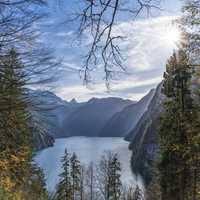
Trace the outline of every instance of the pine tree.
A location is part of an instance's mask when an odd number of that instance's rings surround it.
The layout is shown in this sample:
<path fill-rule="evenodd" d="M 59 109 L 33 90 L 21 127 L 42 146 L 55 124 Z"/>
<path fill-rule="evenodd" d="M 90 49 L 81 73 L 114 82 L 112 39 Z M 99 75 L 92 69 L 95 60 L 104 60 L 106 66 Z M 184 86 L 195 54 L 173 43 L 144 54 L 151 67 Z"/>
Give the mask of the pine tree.
<path fill-rule="evenodd" d="M 149 185 L 146 187 L 145 192 L 145 199 L 148 200 L 161 200 L 161 194 L 160 179 L 160 175 L 159 171 L 157 167 L 157 163 L 155 160 L 151 169 L 151 173 L 152 179 Z"/>
<path fill-rule="evenodd" d="M 72 182 L 70 171 L 71 170 L 70 155 L 67 151 L 67 149 L 65 149 L 65 153 L 62 159 L 61 159 L 63 171 L 60 175 L 60 179 L 59 183 L 57 187 L 56 196 L 56 200 L 72 200 L 72 185 L 71 180 Z"/>
<path fill-rule="evenodd" d="M 165 104 L 165 113 L 162 117 L 161 121 L 161 125 L 159 133 L 160 139 L 160 146 L 161 156 L 159 166 L 161 186 L 161 200 L 188 200 L 190 199 L 197 200 L 196 191 L 191 196 L 191 189 L 194 188 L 194 182 L 193 178 L 195 171 L 192 163 L 196 160 L 195 157 L 199 155 L 199 146 L 194 143 L 194 137 L 200 142 L 198 138 L 199 136 L 199 128 L 197 124 L 199 118 L 198 117 L 197 111 L 194 105 L 191 93 L 191 82 L 192 72 L 187 55 L 184 50 L 180 50 L 169 59 L 166 68 L 166 72 L 164 75 L 164 82 L 163 93 L 170 99 Z"/>
<path fill-rule="evenodd" d="M 71 173 L 70 171 L 72 182 L 71 181 L 72 187 L 72 199 L 75 200 L 78 195 L 80 195 L 81 186 L 80 188 L 81 179 L 80 181 L 81 175 L 81 167 L 80 162 L 77 158 L 77 156 L 74 152 L 70 160 L 71 166 Z"/>
<path fill-rule="evenodd" d="M 22 62 L 20 60 L 19 56 L 13 48 L 7 54 L 0 57 L 0 185 L 6 190 L 10 191 L 14 191 L 18 189 L 23 185 L 28 172 L 30 166 L 31 156 L 31 145 L 30 134 L 28 126 L 28 118 L 29 114 L 27 111 L 27 104 L 23 97 L 26 92 L 25 88 L 26 82 L 26 76 Z"/>
<path fill-rule="evenodd" d="M 112 152 L 108 152 L 104 155 L 103 155 L 101 159 L 98 167 L 97 178 L 99 188 L 98 188 L 101 192 L 104 199 L 109 200 L 119 200 L 122 192 L 121 173 L 121 166 L 119 161 L 117 157 L 117 154 L 113 154 Z"/>
<path fill-rule="evenodd" d="M 30 120 L 30 115 L 28 111 L 27 112 L 29 103 L 27 97 L 27 90 L 26 90 L 28 75 L 18 53 L 17 53 L 15 49 L 11 49 L 8 53 L 0 57 L 0 187 L 4 193 L 12 199 L 18 199 L 23 200 L 29 198 L 30 200 L 35 199 L 43 199 L 47 198 L 47 193 L 45 189 L 44 178 L 42 172 L 37 166 L 32 164 L 32 137 L 29 126 Z"/>
<path fill-rule="evenodd" d="M 41 169 L 35 164 L 32 164 L 30 170 L 29 169 L 29 174 L 25 182 L 27 183 L 23 186 L 23 197 L 24 199 L 35 200 L 48 200 L 48 193 L 45 187 L 46 186 L 45 182 L 45 178 L 43 173 Z"/>
<path fill-rule="evenodd" d="M 109 190 L 110 196 L 110 200 L 119 200 L 121 195 L 121 188 L 122 184 L 120 179 L 121 177 L 121 165 L 118 159 L 118 158 L 117 154 L 113 154 L 115 155 L 111 155 L 111 157 L 109 161 L 109 182 L 110 188 L 109 186 L 110 192 Z"/>
<path fill-rule="evenodd" d="M 192 64 L 199 64 L 200 46 L 200 39 L 199 41 L 200 33 L 200 2 L 197 0 L 192 0 L 188 1 L 185 1 L 185 3 L 183 7 L 183 14 L 181 22 L 182 22 L 181 25 L 183 32 L 183 39 L 186 41 L 183 41 L 185 44 L 187 48 L 188 53 L 189 53 Z"/>
<path fill-rule="evenodd" d="M 77 158 L 76 154 L 74 152 L 71 157 L 70 155 L 67 151 L 67 149 L 65 149 L 65 153 L 61 161 L 62 163 L 63 172 L 60 175 L 60 180 L 57 186 L 55 197 L 56 200 L 74 200 L 78 198 L 82 198 L 83 196 L 83 189 L 84 191 L 82 180 L 83 182 L 82 166 L 81 168 L 80 162 Z"/>

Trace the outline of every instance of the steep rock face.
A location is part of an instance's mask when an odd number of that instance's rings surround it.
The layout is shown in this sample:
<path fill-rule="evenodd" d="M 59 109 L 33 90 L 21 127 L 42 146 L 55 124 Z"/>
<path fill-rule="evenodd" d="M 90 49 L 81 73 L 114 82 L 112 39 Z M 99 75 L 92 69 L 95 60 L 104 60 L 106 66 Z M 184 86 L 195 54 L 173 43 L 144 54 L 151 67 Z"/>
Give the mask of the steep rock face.
<path fill-rule="evenodd" d="M 42 126 L 40 122 L 36 122 L 38 123 L 32 121 L 31 130 L 31 131 L 33 135 L 33 146 L 34 150 L 40 150 L 48 147 L 53 146 L 55 140 L 54 139 L 46 129 Z"/>
<path fill-rule="evenodd" d="M 151 90 L 148 94 L 139 101 L 137 103 L 126 106 L 121 112 L 118 112 L 112 116 L 113 117 L 109 120 L 101 131 L 99 136 L 104 137 L 108 136 L 117 137 L 125 137 L 135 126 L 141 117 L 142 115 L 146 110 L 153 96 L 154 92 L 154 90 Z"/>
<path fill-rule="evenodd" d="M 111 97 L 109 98 L 103 98 L 101 99 L 93 98 L 80 107 L 66 118 L 64 127 L 65 131 L 63 136 L 99 136 L 99 133 L 108 121 L 115 113 L 119 112 L 127 106 L 132 104 L 135 102 L 128 100 L 124 100 L 120 98 L 115 98 Z"/>
<path fill-rule="evenodd" d="M 163 108 L 163 104 L 166 98 L 165 97 L 161 92 L 162 87 L 162 83 L 160 84 L 159 84 L 151 101 L 146 112 L 143 115 L 136 126 L 130 133 L 128 138 L 131 140 L 130 146 L 129 146 L 132 151 L 132 158 L 131 162 L 132 168 L 134 172 L 139 173 L 143 176 L 147 184 L 151 178 L 150 169 L 153 160 L 154 160 L 156 153 L 158 150 L 157 133 L 159 126 L 159 119 L 161 114 L 164 110 Z"/>

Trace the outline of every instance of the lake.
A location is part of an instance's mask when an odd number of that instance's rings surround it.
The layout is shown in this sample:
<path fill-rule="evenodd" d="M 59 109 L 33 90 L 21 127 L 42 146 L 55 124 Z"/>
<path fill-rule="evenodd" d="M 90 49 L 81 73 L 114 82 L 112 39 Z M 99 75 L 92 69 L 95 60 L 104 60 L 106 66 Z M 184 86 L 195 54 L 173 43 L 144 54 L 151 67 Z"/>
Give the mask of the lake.
<path fill-rule="evenodd" d="M 129 184 L 136 184 L 136 176 L 132 172 L 130 167 L 131 151 L 128 150 L 129 143 L 122 138 L 110 137 L 70 137 L 66 138 L 56 139 L 54 146 L 45 149 L 38 152 L 34 159 L 39 166 L 43 169 L 45 176 L 46 180 L 47 188 L 50 192 L 54 191 L 55 187 L 59 180 L 59 175 L 62 171 L 61 164 L 60 160 L 64 153 L 65 147 L 71 153 L 75 152 L 82 164 L 86 165 L 86 166 L 92 162 L 97 165 L 101 157 L 106 151 L 112 151 L 113 153 L 117 153 L 122 167 L 122 182 Z M 141 180 L 138 176 L 137 183 L 141 186 Z"/>

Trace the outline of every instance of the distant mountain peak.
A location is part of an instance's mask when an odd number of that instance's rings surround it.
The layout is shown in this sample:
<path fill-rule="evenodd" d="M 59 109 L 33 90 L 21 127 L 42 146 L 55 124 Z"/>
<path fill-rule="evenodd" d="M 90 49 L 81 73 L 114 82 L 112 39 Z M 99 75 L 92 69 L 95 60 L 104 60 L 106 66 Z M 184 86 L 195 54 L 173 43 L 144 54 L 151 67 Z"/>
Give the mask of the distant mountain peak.
<path fill-rule="evenodd" d="M 100 100 L 98 98 L 94 97 L 93 97 L 87 101 L 89 102 L 87 103 L 98 101 L 96 100 Z"/>
<path fill-rule="evenodd" d="M 125 99 L 118 97 L 107 97 L 101 98 L 93 97 L 87 101 L 89 102 L 87 103 L 98 103 L 96 102 L 100 103 L 104 103 L 102 102 L 106 103 L 110 102 L 111 103 L 117 103 L 117 102 L 119 103 L 124 102 L 124 103 L 126 102 L 128 104 L 136 103 L 136 101 L 133 101 L 129 99 Z"/>
<path fill-rule="evenodd" d="M 73 104 L 78 103 L 76 99 L 74 98 L 69 102 Z"/>

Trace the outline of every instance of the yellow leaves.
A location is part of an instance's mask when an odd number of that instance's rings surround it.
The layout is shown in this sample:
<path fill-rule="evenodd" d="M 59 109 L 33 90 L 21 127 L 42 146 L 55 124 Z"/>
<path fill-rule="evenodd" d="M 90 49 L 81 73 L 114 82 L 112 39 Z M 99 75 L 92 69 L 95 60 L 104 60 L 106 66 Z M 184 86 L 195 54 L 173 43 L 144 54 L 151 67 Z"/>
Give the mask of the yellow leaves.
<path fill-rule="evenodd" d="M 26 146 L 24 146 L 17 150 L 12 150 L 8 148 L 2 152 L 0 152 L 0 187 L 6 188 L 4 189 L 7 191 L 12 191 L 16 189 L 16 187 L 20 186 L 20 184 L 24 183 L 25 179 L 24 177 L 26 173 L 27 169 L 27 164 L 29 161 L 30 153 L 30 149 Z M 21 199 L 16 197 L 16 200 Z"/>
<path fill-rule="evenodd" d="M 20 191 L 16 192 L 15 192 L 13 196 L 13 199 L 16 200 L 26 200 L 22 197 L 22 195 L 23 197 L 22 192 L 18 192 Z"/>
<path fill-rule="evenodd" d="M 183 154 L 187 152 L 187 150 L 185 146 L 184 145 L 175 143 L 176 144 L 171 144 L 167 146 L 167 149 L 172 152 L 177 153 Z"/>
<path fill-rule="evenodd" d="M 0 200 L 28 200 L 28 198 L 23 198 L 23 196 L 22 191 L 17 191 L 19 190 L 13 191 L 9 191 L 4 188 L 0 188 Z"/>
<path fill-rule="evenodd" d="M 0 163 L 0 170 L 2 171 L 3 170 L 7 170 L 8 168 L 8 161 L 6 160 L 2 160 L 1 158 Z"/>
<path fill-rule="evenodd" d="M 14 183 L 11 179 L 11 176 L 9 176 L 10 174 L 10 165 L 9 167 L 8 162 L 4 161 L 1 161 L 0 164 L 0 186 L 4 188 L 7 191 L 11 191 L 15 186 L 15 181 Z"/>
<path fill-rule="evenodd" d="M 10 158 L 11 156 L 11 161 L 13 161 L 17 163 L 21 161 L 20 160 L 16 155 L 11 155 Z"/>
<path fill-rule="evenodd" d="M 9 176 L 4 176 L 6 177 L 1 177 L 0 183 L 2 187 L 3 185 L 3 188 L 6 190 L 4 191 L 10 192 L 8 191 L 12 191 L 15 186 L 15 183 L 12 181 L 11 180 Z"/>
<path fill-rule="evenodd" d="M 171 146 L 171 150 L 174 151 L 179 151 L 180 150 L 180 146 L 176 144 L 175 144 Z"/>

